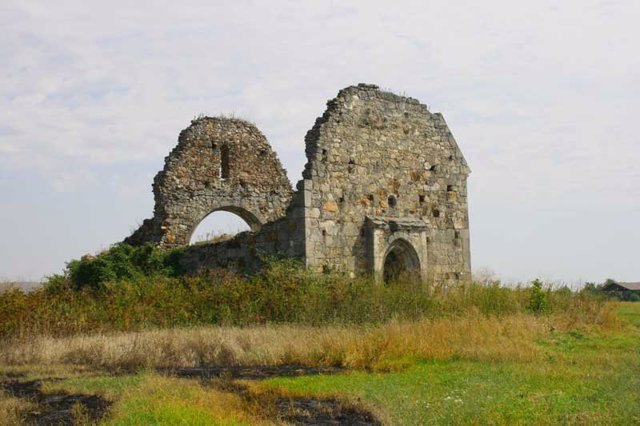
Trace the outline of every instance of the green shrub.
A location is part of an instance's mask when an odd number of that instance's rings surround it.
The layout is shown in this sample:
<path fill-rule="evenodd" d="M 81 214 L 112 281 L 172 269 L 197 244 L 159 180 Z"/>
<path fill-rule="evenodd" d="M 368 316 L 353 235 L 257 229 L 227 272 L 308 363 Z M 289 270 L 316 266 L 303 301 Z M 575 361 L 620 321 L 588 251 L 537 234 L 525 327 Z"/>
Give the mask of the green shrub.
<path fill-rule="evenodd" d="M 532 283 L 530 296 L 529 303 L 529 310 L 534 313 L 539 314 L 547 312 L 549 309 L 549 304 L 547 292 L 543 288 L 543 284 L 539 279 L 535 279 Z"/>
<path fill-rule="evenodd" d="M 164 250 L 152 244 L 135 247 L 120 242 L 95 256 L 85 255 L 79 260 L 73 260 L 68 263 L 65 274 L 70 280 L 73 287 L 78 290 L 83 288 L 100 289 L 106 282 L 128 279 L 137 279 L 146 276 L 176 276 L 181 272 L 178 260 L 179 260 L 180 250 Z"/>

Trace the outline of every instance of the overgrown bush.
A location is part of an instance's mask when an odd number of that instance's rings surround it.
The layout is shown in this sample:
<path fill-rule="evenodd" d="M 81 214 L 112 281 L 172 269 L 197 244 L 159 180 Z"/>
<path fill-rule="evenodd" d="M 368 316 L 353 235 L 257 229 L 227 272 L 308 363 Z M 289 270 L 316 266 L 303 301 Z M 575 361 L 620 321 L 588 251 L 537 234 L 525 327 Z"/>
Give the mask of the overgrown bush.
<path fill-rule="evenodd" d="M 65 273 L 74 288 L 79 289 L 85 288 L 98 289 L 106 283 L 128 279 L 131 280 L 140 279 L 146 276 L 177 276 L 181 271 L 178 261 L 180 250 L 163 250 L 151 244 L 136 247 L 121 243 L 115 245 L 95 256 L 85 255 L 79 260 L 73 260 L 68 263 Z M 53 277 L 54 284 L 59 284 L 59 277 Z"/>
<path fill-rule="evenodd" d="M 602 302 L 588 295 L 569 292 L 538 289 L 502 287 L 498 282 L 486 284 L 469 283 L 435 286 L 413 282 L 402 282 L 391 285 L 378 284 L 367 278 L 351 278 L 339 273 L 322 274 L 310 272 L 297 262 L 290 260 L 268 261 L 261 272 L 249 278 L 222 269 L 195 276 L 179 276 L 165 254 L 158 254 L 148 248 L 141 250 L 117 246 L 97 266 L 87 259 L 70 266 L 67 274 L 50 278 L 46 286 L 28 293 L 13 289 L 0 294 L 0 336 L 67 335 L 82 332 L 95 332 L 203 325 L 246 325 L 270 323 L 327 324 L 367 324 L 385 322 L 391 319 L 412 319 L 462 315 L 501 316 L 532 310 L 541 313 L 557 311 L 595 313 Z"/>

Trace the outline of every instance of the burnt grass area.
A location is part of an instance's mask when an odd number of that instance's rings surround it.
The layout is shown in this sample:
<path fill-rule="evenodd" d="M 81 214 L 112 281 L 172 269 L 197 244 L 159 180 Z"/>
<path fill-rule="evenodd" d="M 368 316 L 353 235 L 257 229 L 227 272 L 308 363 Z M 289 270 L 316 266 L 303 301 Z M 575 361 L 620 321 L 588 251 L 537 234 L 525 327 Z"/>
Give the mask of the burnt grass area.
<path fill-rule="evenodd" d="M 362 409 L 345 405 L 340 401 L 333 399 L 326 400 L 306 398 L 281 398 L 276 401 L 276 405 L 278 413 L 278 418 L 292 424 L 301 425 L 371 425 L 381 425 L 382 423 L 376 419 L 374 415 Z"/>
<path fill-rule="evenodd" d="M 279 366 L 245 366 L 189 368 L 171 369 L 163 370 L 162 373 L 184 378 L 199 379 L 204 386 L 212 386 L 224 391 L 236 393 L 249 402 L 256 403 L 262 407 L 262 411 L 270 417 L 297 425 L 378 425 L 382 424 L 373 414 L 363 409 L 333 398 L 321 399 L 306 397 L 287 397 L 275 394 L 255 395 L 235 380 L 259 380 L 277 377 L 292 377 L 306 375 L 336 374 L 345 370 L 339 367 L 313 367 L 298 365 L 281 365 Z"/>
<path fill-rule="evenodd" d="M 216 366 L 185 368 L 162 369 L 158 370 L 161 373 L 184 378 L 205 379 L 222 379 L 245 380 L 259 380 L 278 377 L 293 377 L 307 375 L 321 375 L 336 374 L 345 370 L 340 367 L 313 367 L 301 365 L 269 365 L 265 366 Z"/>
<path fill-rule="evenodd" d="M 261 407 L 262 413 L 267 417 L 298 425 L 378 425 L 382 424 L 373 414 L 361 408 L 334 398 L 290 397 L 271 392 L 257 395 L 236 380 L 259 380 L 277 377 L 292 377 L 306 375 L 337 374 L 345 369 L 337 367 L 311 367 L 299 365 L 282 365 L 280 366 L 241 366 L 159 369 L 160 373 L 177 377 L 200 380 L 203 386 L 214 387 L 223 391 L 236 393 L 246 400 Z M 24 376 L 19 374 L 8 374 L 0 378 L 0 387 L 13 397 L 27 399 L 36 404 L 36 408 L 25 414 L 23 420 L 27 425 L 75 425 L 79 406 L 85 419 L 92 424 L 98 423 L 110 407 L 112 403 L 97 395 L 73 394 L 64 392 L 42 393 L 41 388 L 43 381 L 53 381 L 62 379 L 51 378 L 39 380 L 24 380 Z"/>
<path fill-rule="evenodd" d="M 27 399 L 37 404 L 37 408 L 25 414 L 24 423 L 30 425 L 74 425 L 79 406 L 86 419 L 95 424 L 105 415 L 112 403 L 97 395 L 73 394 L 64 392 L 50 393 L 45 393 L 41 391 L 42 380 L 21 381 L 18 375 L 7 376 L 0 383 L 0 387 L 13 397 Z"/>

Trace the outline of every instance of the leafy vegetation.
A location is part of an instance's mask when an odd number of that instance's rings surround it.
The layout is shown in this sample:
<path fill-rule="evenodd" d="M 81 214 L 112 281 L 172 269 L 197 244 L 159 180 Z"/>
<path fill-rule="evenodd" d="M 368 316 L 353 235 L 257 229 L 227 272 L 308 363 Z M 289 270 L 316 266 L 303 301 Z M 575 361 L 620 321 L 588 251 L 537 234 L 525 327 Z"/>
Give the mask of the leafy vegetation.
<path fill-rule="evenodd" d="M 321 324 L 379 324 L 391 319 L 412 320 L 473 313 L 478 315 L 503 316 L 520 312 L 552 313 L 576 310 L 580 311 L 598 309 L 599 299 L 587 293 L 576 294 L 541 286 L 530 288 L 507 288 L 496 282 L 486 284 L 468 283 L 434 286 L 411 282 L 404 282 L 388 286 L 379 285 L 366 278 L 350 278 L 338 273 L 318 274 L 307 271 L 296 262 L 289 260 L 267 262 L 261 273 L 248 277 L 222 270 L 195 276 L 180 276 L 174 252 L 161 252 L 150 246 L 138 248 L 118 245 L 99 256 L 71 262 L 65 275 L 52 277 L 43 288 L 27 293 L 15 289 L 0 293 L 0 337 L 26 337 L 37 335 L 62 336 L 83 333 L 211 325 L 245 325 L 272 323 Z"/>
<path fill-rule="evenodd" d="M 535 279 L 532 283 L 531 288 L 531 292 L 529 304 L 529 308 L 533 313 L 540 314 L 546 312 L 549 308 L 547 293 L 544 291 L 542 282 L 538 279 Z"/>
<path fill-rule="evenodd" d="M 79 260 L 72 260 L 67 265 L 65 276 L 54 276 L 49 281 L 49 286 L 66 282 L 70 282 L 74 289 L 79 290 L 84 288 L 101 289 L 106 283 L 119 281 L 124 279 L 133 280 L 153 276 L 177 276 L 181 271 L 178 261 L 181 251 L 180 249 L 164 250 L 152 244 L 136 247 L 121 243 L 112 246 L 107 250 L 102 252 L 96 256 L 85 255 Z"/>

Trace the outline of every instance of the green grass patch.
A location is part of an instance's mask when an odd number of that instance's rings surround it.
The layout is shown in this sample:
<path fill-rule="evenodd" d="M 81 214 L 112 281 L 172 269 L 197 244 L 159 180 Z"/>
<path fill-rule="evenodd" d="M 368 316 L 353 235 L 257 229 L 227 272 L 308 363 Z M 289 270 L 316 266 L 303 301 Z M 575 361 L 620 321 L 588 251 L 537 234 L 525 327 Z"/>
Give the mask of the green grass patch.
<path fill-rule="evenodd" d="M 73 377 L 60 381 L 49 381 L 43 383 L 43 391 L 47 393 L 51 393 L 59 391 L 65 391 L 71 393 L 94 394 L 99 394 L 111 400 L 119 399 L 128 388 L 139 386 L 143 381 L 145 377 L 143 373 L 134 375 L 120 375 L 116 376 L 112 375 L 84 376 Z"/>
<path fill-rule="evenodd" d="M 202 387 L 197 381 L 163 377 L 152 374 L 146 374 L 138 384 L 129 387 L 123 392 L 108 418 L 102 423 L 108 425 L 175 425 L 179 424 L 190 425 L 252 425 L 264 423 L 259 417 L 253 414 L 251 408 L 237 395 L 230 393 Z"/>
<path fill-rule="evenodd" d="M 330 395 L 361 399 L 382 408 L 398 424 L 638 424 L 640 420 L 640 334 L 635 326 L 614 333 L 576 331 L 555 334 L 538 344 L 545 349 L 545 358 L 539 362 L 487 362 L 456 360 L 418 362 L 406 371 L 382 374 L 360 372 L 334 376 L 271 379 L 259 385 L 304 395 Z M 632 318 L 640 311 L 640 303 L 632 306 L 623 304 L 625 315 Z"/>
<path fill-rule="evenodd" d="M 43 384 L 43 391 L 50 393 L 63 391 L 71 393 L 98 394 L 114 402 L 113 409 L 101 423 L 107 425 L 145 425 L 149 424 L 162 425 L 186 424 L 191 425 L 251 425 L 263 421 L 258 417 L 253 415 L 250 409 L 241 398 L 231 393 L 218 391 L 214 389 L 202 387 L 197 381 L 159 376 L 151 371 L 134 375 L 104 375 L 71 377 L 60 381 L 48 381 Z"/>
<path fill-rule="evenodd" d="M 620 302 L 617 312 L 619 316 L 623 319 L 636 326 L 636 327 L 640 327 L 640 302 Z"/>
<path fill-rule="evenodd" d="M 493 364 L 459 361 L 421 363 L 404 372 L 383 374 L 353 373 L 348 375 L 269 380 L 263 385 L 308 395 L 340 395 L 361 399 L 381 407 L 399 424 L 531 424 L 572 423 L 633 424 L 640 421 L 640 370 L 636 367 L 632 372 L 624 370 L 603 372 L 585 371 L 578 365 L 503 363 Z"/>

